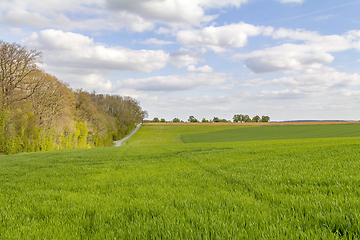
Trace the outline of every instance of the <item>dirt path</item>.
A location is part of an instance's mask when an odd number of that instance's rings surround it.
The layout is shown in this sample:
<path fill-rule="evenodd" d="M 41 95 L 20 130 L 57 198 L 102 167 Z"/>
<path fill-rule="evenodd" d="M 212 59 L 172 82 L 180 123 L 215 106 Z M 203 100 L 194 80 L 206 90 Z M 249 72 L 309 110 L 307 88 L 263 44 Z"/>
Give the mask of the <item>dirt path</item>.
<path fill-rule="evenodd" d="M 135 134 L 138 129 L 140 128 L 141 124 L 142 123 L 138 124 L 134 130 L 128 135 L 122 139 L 117 141 L 112 142 L 116 144 L 113 146 L 117 147 L 121 146 L 122 142 L 128 139 L 134 134 Z"/>

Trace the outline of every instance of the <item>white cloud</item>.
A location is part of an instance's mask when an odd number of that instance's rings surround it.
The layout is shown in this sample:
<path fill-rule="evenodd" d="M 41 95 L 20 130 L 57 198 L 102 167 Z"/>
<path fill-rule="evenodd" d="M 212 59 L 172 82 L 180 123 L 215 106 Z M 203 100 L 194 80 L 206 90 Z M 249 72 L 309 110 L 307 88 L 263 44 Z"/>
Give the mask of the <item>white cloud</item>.
<path fill-rule="evenodd" d="M 286 76 L 281 78 L 277 78 L 272 80 L 265 80 L 261 78 L 246 81 L 239 86 L 244 87 L 251 87 L 258 88 L 262 86 L 272 86 L 283 87 L 290 90 L 309 94 L 320 94 L 336 90 L 351 88 L 356 86 L 360 86 L 360 74 L 357 73 L 351 74 L 343 72 L 339 72 L 332 68 L 326 67 L 322 67 L 324 68 L 313 70 L 315 69 L 309 69 L 296 74 L 292 76 Z"/>
<path fill-rule="evenodd" d="M 284 28 L 279 28 L 279 29 L 275 31 L 272 33 L 272 37 L 275 39 L 288 38 L 295 40 L 306 40 L 306 41 L 321 37 L 317 32 L 304 30 L 302 29 L 296 29 L 296 30 Z"/>
<path fill-rule="evenodd" d="M 134 89 L 138 91 L 182 91 L 189 90 L 200 87 L 213 86 L 224 82 L 227 78 L 227 74 L 221 73 L 214 73 L 210 74 L 202 73 L 190 73 L 192 74 L 182 75 L 159 76 L 140 79 L 126 79 L 118 81 L 117 86 L 120 88 Z"/>
<path fill-rule="evenodd" d="M 24 37 L 28 35 L 28 33 L 26 33 L 23 29 L 19 28 L 12 27 L 10 28 L 4 28 L 0 29 L 0 35 L 10 37 Z M 3 40 L 5 40 L 4 38 Z"/>
<path fill-rule="evenodd" d="M 33 12 L 37 11 L 49 14 L 53 13 L 56 9 L 56 11 L 60 11 L 73 9 L 75 11 L 85 10 L 89 12 L 89 13 L 93 13 L 92 7 L 97 6 L 95 7 L 100 7 L 104 5 L 103 0 L 47 0 L 45 5 L 43 0 L 30 0 L 32 1 L 24 0 L 2 0 L 0 3 L 0 9 L 4 11 L 11 9 L 29 9 L 29 11 Z"/>
<path fill-rule="evenodd" d="M 30 48 L 34 48 L 43 51 L 44 55 L 44 60 L 47 65 L 52 65 L 58 67 L 65 67 L 74 69 L 75 73 L 79 69 L 85 69 L 91 71 L 97 70 L 104 71 L 123 71 L 146 72 L 150 72 L 161 69 L 169 62 L 170 55 L 161 50 L 136 50 L 120 47 L 107 47 L 103 45 L 94 43 L 93 39 L 79 34 L 50 29 L 44 30 L 38 33 L 34 33 L 28 38 L 24 39 L 23 43 Z"/>
<path fill-rule="evenodd" d="M 279 2 L 284 3 L 302 3 L 306 0 L 278 0 Z"/>
<path fill-rule="evenodd" d="M 108 9 L 113 10 L 124 11 L 136 14 L 153 21 L 157 21 L 168 24 L 175 23 L 181 24 L 182 23 L 187 23 L 192 25 L 199 26 L 203 22 L 209 22 L 218 16 L 216 15 L 205 15 L 205 9 L 215 8 L 232 7 L 232 6 L 239 7 L 248 0 L 225 0 L 221 1 L 209 0 L 148 0 L 145 1 L 141 0 L 134 0 L 130 1 L 126 0 L 106 0 Z"/>
<path fill-rule="evenodd" d="M 155 38 L 152 38 L 145 40 L 141 42 L 142 44 L 157 45 L 163 45 L 174 44 L 174 42 L 161 40 Z"/>
<path fill-rule="evenodd" d="M 320 68 L 326 63 L 330 63 L 333 61 L 334 57 L 330 54 L 322 52 L 312 52 L 300 51 L 297 45 L 287 44 L 289 45 L 282 45 L 281 47 L 277 48 L 261 50 L 252 52 L 253 53 L 242 55 L 245 57 L 246 55 L 245 65 L 249 68 L 256 73 L 262 73 L 278 71 L 299 70 L 310 68 Z"/>
<path fill-rule="evenodd" d="M 177 51 L 170 54 L 170 63 L 171 65 L 176 67 L 179 68 L 187 66 L 191 64 L 196 64 L 200 61 L 204 61 L 203 57 L 197 53 L 196 52 L 184 49 L 181 49 Z"/>
<path fill-rule="evenodd" d="M 273 80 L 266 83 L 267 84 L 284 86 L 290 88 L 294 88 L 299 89 L 303 91 L 313 92 L 320 93 L 318 92 L 328 91 L 332 89 L 339 89 L 357 86 L 360 86 L 360 74 L 356 73 L 352 74 L 342 72 L 338 72 L 334 69 L 330 68 L 325 68 L 318 70 L 312 70 L 296 75 L 292 77 L 285 77 Z"/>
<path fill-rule="evenodd" d="M 235 59 L 244 59 L 245 65 L 256 73 L 262 73 L 278 71 L 298 70 L 309 69 L 320 69 L 325 64 L 330 63 L 335 59 L 329 52 L 337 52 L 355 48 L 360 50 L 360 31 L 350 31 L 343 35 L 332 35 L 322 36 L 316 32 L 312 32 L 299 29 L 295 30 L 281 28 L 272 33 L 272 37 L 275 39 L 281 39 L 297 41 L 302 41 L 302 44 L 287 43 L 277 46 L 251 52 L 251 53 L 233 55 Z"/>
<path fill-rule="evenodd" d="M 81 77 L 77 76 L 76 83 L 77 81 L 77 86 L 82 88 L 91 90 L 94 89 L 99 92 L 112 92 L 114 87 L 112 83 L 107 79 L 100 75 L 96 74 L 89 74 L 91 75 L 79 76 Z"/>
<path fill-rule="evenodd" d="M 193 72 L 197 72 L 210 73 L 215 71 L 215 69 L 210 67 L 211 66 L 205 65 L 206 66 L 196 68 L 194 65 L 189 65 L 187 69 L 189 71 Z"/>
<path fill-rule="evenodd" d="M 223 52 L 227 50 L 227 48 L 237 48 L 244 47 L 248 42 L 248 36 L 257 36 L 261 34 L 268 35 L 272 33 L 273 27 L 268 27 L 256 26 L 242 22 L 239 23 L 227 25 L 218 27 L 212 26 L 207 27 L 200 30 L 195 29 L 189 30 L 181 30 L 177 32 L 176 36 L 178 41 L 182 44 L 187 47 L 205 47 L 212 50 L 216 52 Z"/>
<path fill-rule="evenodd" d="M 273 32 L 272 37 L 275 39 L 288 39 L 296 41 L 304 41 L 308 50 L 313 51 L 334 52 L 347 50 L 353 48 L 354 48 L 354 44 L 359 43 L 360 39 L 360 31 L 350 31 L 342 35 L 327 35 L 323 36 L 316 32 L 308 31 L 300 29 L 293 30 L 289 29 L 281 28 Z"/>
<path fill-rule="evenodd" d="M 9 26 L 23 26 L 25 25 L 40 28 L 57 28 L 70 31 L 73 30 L 88 30 L 92 31 L 105 30 L 113 30 L 117 31 L 121 29 L 125 28 L 129 31 L 136 32 L 141 32 L 154 29 L 154 23 L 145 19 L 138 15 L 125 12 L 117 13 L 115 14 L 104 9 L 105 3 L 101 0 L 79 0 L 75 1 L 67 0 L 62 1 L 54 0 L 47 1 L 45 5 L 43 1 L 35 0 L 33 1 L 21 0 L 15 1 L 6 1 L 0 3 L 0 23 Z M 78 17 L 74 18 L 71 17 L 75 12 Z"/>
<path fill-rule="evenodd" d="M 183 0 L 174 0 L 170 1 L 168 0 L 162 1 L 150 0 L 146 1 L 138 0 L 134 0 L 130 1 L 126 0 L 107 0 L 108 7 L 112 10 L 117 9 L 121 11 L 126 11 L 137 14 L 151 20 L 155 20 L 165 22 L 188 22 L 195 25 L 200 23 L 204 14 L 204 10 L 198 5 L 193 3 L 193 1 Z"/>

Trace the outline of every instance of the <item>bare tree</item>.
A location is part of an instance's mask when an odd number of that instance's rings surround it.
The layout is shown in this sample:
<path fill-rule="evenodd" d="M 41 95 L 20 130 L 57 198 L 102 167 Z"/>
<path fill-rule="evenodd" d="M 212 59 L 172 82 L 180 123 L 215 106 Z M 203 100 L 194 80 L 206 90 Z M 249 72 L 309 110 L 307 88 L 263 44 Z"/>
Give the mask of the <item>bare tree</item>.
<path fill-rule="evenodd" d="M 32 105 L 33 110 L 35 115 L 39 118 L 39 126 L 43 127 L 46 125 L 52 124 L 54 120 L 58 120 L 64 117 L 70 116 L 72 113 L 71 105 L 71 101 L 73 97 L 68 85 L 60 81 L 55 77 L 41 71 L 37 71 L 31 74 L 37 74 L 39 79 L 43 79 L 42 84 L 35 90 L 33 95 L 28 98 L 28 100 Z"/>
<path fill-rule="evenodd" d="M 28 50 L 20 45 L 15 43 L 11 44 L 0 40 L 0 74 L 1 100 L 4 107 L 8 106 L 12 103 L 29 98 L 41 84 L 41 75 L 35 74 L 31 74 L 38 70 L 36 63 L 41 57 L 42 53 L 35 50 Z"/>

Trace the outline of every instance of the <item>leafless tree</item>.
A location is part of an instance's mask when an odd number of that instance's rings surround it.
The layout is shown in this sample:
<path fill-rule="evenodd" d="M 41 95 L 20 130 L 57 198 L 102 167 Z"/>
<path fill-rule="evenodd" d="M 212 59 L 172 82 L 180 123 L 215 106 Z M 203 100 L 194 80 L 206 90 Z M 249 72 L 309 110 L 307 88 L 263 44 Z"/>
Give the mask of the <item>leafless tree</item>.
<path fill-rule="evenodd" d="M 0 96 L 3 106 L 6 107 L 12 104 L 12 103 L 26 99 L 33 95 L 36 90 L 41 84 L 42 80 L 40 75 L 32 73 L 39 70 L 36 64 L 42 57 L 42 53 L 35 50 L 28 50 L 20 45 L 15 43 L 8 43 L 0 40 L 0 88 L 1 86 Z"/>

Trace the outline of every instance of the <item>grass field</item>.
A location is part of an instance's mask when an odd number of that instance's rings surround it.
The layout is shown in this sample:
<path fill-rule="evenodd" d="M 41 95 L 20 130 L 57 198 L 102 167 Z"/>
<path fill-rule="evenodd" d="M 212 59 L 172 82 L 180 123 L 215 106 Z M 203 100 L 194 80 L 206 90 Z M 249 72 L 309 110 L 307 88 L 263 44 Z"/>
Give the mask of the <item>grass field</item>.
<path fill-rule="evenodd" d="M 234 127 L 231 129 L 227 129 L 209 132 L 188 134 L 181 135 L 181 140 L 185 143 L 198 143 L 221 142 L 231 142 L 250 141 L 273 140 L 295 139 L 318 138 L 328 138 L 351 137 L 360 137 L 360 124 L 336 124 L 332 125 L 284 125 L 264 126 Z"/>
<path fill-rule="evenodd" d="M 360 137 L 326 138 L 256 141 L 200 143 L 182 143 L 180 135 L 212 133 L 240 129 L 259 131 L 255 127 L 246 128 L 237 126 L 156 126 L 144 126 L 122 147 L 54 151 L 0 157 L 0 239 L 356 239 L 360 238 Z M 353 124 L 355 132 L 358 126 Z"/>

